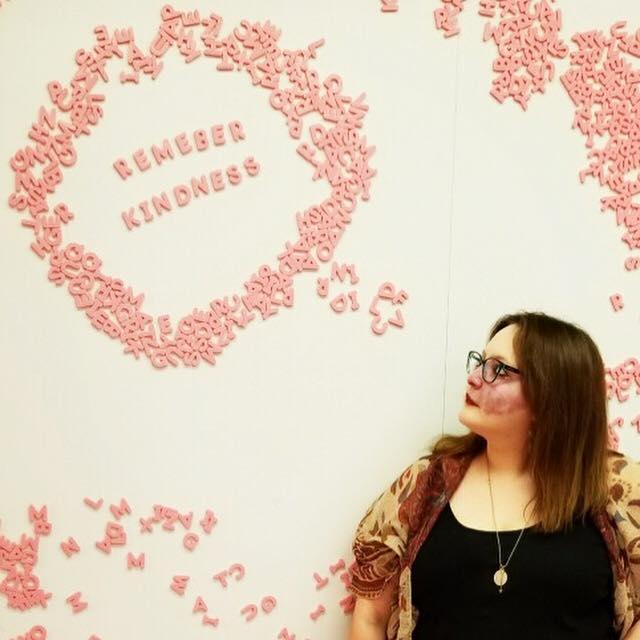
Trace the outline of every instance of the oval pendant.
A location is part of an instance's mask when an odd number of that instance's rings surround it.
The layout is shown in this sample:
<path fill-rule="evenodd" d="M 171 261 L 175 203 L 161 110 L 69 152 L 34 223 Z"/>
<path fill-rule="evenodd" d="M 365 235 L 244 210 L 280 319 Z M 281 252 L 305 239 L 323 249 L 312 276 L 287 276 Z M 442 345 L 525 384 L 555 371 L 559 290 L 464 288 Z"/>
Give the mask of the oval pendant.
<path fill-rule="evenodd" d="M 506 572 L 503 568 L 499 568 L 494 574 L 494 582 L 497 586 L 502 587 L 507 581 L 508 577 Z"/>

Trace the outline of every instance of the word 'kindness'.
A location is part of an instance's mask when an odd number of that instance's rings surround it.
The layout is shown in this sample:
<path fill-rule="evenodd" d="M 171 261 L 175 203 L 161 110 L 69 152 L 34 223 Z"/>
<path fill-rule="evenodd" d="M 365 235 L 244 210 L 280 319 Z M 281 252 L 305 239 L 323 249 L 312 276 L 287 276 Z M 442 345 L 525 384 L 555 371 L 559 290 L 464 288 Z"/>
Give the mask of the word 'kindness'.
<path fill-rule="evenodd" d="M 172 191 L 173 199 L 178 207 L 185 207 L 193 197 L 197 198 L 201 195 L 207 195 L 211 193 L 224 190 L 226 185 L 225 180 L 234 186 L 240 184 L 242 180 L 242 173 L 237 165 L 231 164 L 224 171 L 217 169 L 210 172 L 208 176 L 203 174 L 198 178 L 192 177 L 189 184 L 179 184 L 173 187 Z M 164 212 L 172 211 L 173 204 L 164 190 L 160 195 L 152 196 L 151 205 L 159 217 Z M 127 229 L 131 230 L 141 225 L 141 220 L 135 217 L 134 207 L 130 207 L 127 211 L 122 211 L 122 217 Z M 243 165 L 244 170 L 249 177 L 257 176 L 260 170 L 260 164 L 250 155 L 244 160 Z M 154 221 L 154 215 L 150 208 L 149 201 L 145 200 L 139 204 L 137 209 L 142 215 L 142 220 L 146 223 Z"/>

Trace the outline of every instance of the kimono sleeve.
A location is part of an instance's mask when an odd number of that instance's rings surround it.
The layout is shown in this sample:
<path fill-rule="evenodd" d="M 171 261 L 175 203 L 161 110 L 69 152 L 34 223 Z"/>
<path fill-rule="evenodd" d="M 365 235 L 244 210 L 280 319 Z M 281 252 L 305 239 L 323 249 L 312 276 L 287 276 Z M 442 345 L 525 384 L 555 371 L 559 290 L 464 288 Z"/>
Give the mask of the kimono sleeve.
<path fill-rule="evenodd" d="M 625 455 L 621 461 L 615 461 L 618 474 L 616 478 L 617 482 L 609 489 L 616 503 L 616 512 L 617 527 L 622 536 L 624 543 L 624 549 L 627 555 L 635 593 L 633 595 L 635 615 L 636 619 L 640 616 L 640 463 Z"/>
<path fill-rule="evenodd" d="M 408 537 L 408 525 L 399 518 L 399 508 L 415 488 L 418 475 L 428 467 L 429 461 L 425 455 L 404 469 L 388 488 L 374 500 L 357 526 L 352 545 L 355 560 L 352 567 L 351 583 L 347 589 L 356 596 L 372 599 L 378 597 L 383 591 L 388 581 L 400 569 L 400 561 L 407 547 Z"/>

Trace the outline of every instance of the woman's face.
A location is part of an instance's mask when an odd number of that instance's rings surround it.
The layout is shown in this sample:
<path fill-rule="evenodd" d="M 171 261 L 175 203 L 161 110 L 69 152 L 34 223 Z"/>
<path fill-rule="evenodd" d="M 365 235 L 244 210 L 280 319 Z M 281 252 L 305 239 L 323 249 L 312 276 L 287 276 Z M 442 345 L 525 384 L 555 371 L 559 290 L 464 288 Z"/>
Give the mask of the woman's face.
<path fill-rule="evenodd" d="M 464 403 L 459 415 L 460 422 L 486 439 L 497 436 L 517 439 L 526 438 L 531 422 L 531 413 L 522 391 L 521 374 L 503 370 L 493 383 L 487 383 L 482 377 L 482 367 L 479 366 L 468 375 Z M 508 365 L 518 368 L 513 348 L 513 337 L 518 328 L 517 325 L 509 325 L 498 332 L 484 348 L 483 358 L 493 357 Z M 470 397 L 474 404 L 467 402 L 466 394 Z"/>

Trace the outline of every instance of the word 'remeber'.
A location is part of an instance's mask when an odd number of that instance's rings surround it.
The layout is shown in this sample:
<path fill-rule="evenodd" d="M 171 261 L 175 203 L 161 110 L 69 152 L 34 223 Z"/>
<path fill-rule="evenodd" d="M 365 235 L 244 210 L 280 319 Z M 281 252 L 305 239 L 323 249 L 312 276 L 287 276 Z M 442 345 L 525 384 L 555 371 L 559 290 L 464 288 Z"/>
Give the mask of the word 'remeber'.
<path fill-rule="evenodd" d="M 209 130 L 203 129 L 195 130 L 192 134 L 192 143 L 184 132 L 174 137 L 174 144 L 181 155 L 186 155 L 192 152 L 194 148 L 199 151 L 205 151 L 212 146 L 224 146 L 227 140 L 225 136 L 224 126 L 220 124 L 212 125 Z M 151 145 L 150 154 L 153 158 L 157 166 L 173 158 L 177 155 L 172 144 L 165 138 L 160 145 Z M 134 168 L 137 167 L 142 173 L 152 167 L 146 151 L 141 148 L 132 154 Z M 119 158 L 112 164 L 119 176 L 124 180 L 133 174 L 133 170 L 124 158 Z M 232 121 L 227 125 L 232 139 L 235 143 L 245 139 L 244 129 L 239 121 Z"/>
<path fill-rule="evenodd" d="M 224 190 L 227 184 L 234 186 L 242 183 L 243 173 L 250 177 L 254 177 L 259 173 L 260 165 L 252 156 L 248 156 L 239 168 L 236 164 L 231 164 L 223 169 L 215 169 L 198 177 L 191 177 L 187 182 L 175 185 L 168 193 L 164 191 L 122 212 L 122 218 L 129 231 L 144 223 L 152 222 L 154 217 L 173 210 L 174 206 L 184 207 L 194 198 Z M 160 145 L 152 145 L 148 156 L 144 149 L 139 149 L 132 154 L 133 161 L 131 165 L 123 158 L 118 158 L 113 164 L 115 171 L 124 181 L 133 174 L 136 167 L 141 173 L 152 167 L 149 155 L 154 159 L 157 166 L 177 156 L 178 152 L 185 156 L 195 150 L 204 151 L 214 146 L 222 146 L 226 144 L 225 130 L 223 125 L 212 125 L 209 130 L 199 129 L 194 131 L 190 140 L 184 132 L 174 137 L 175 149 L 168 139 L 164 139 Z M 232 141 L 237 142 L 245 139 L 245 133 L 240 121 L 232 121 L 227 125 Z"/>

